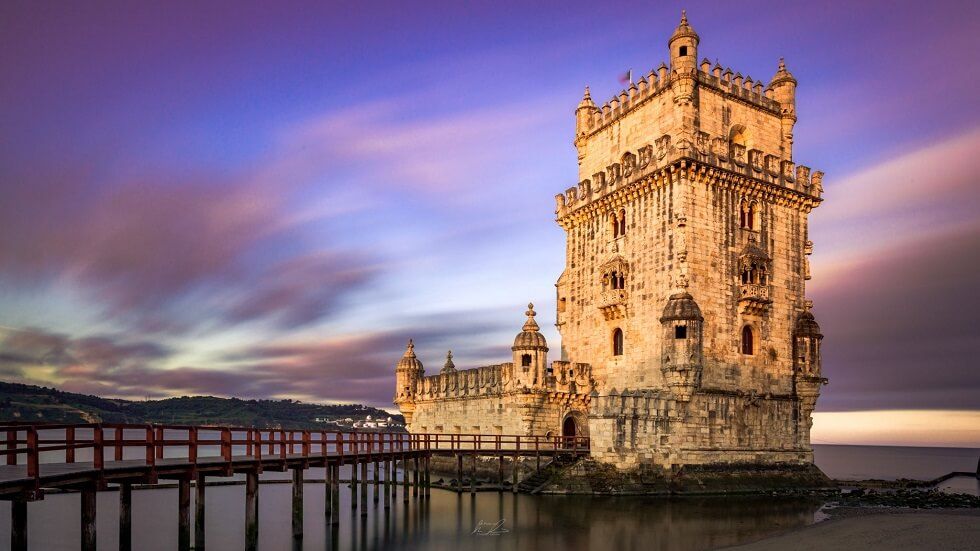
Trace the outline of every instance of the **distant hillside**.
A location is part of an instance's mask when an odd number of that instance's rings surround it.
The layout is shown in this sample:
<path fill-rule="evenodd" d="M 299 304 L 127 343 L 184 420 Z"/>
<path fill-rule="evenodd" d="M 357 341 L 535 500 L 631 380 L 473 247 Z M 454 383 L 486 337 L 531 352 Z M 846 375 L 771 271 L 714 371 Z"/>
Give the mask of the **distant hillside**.
<path fill-rule="evenodd" d="M 182 424 L 195 425 L 226 425 L 265 428 L 337 428 L 329 421 L 339 421 L 342 427 L 351 427 L 345 420 L 363 421 L 367 416 L 383 420 L 391 417 L 395 423 L 404 424 L 402 415 L 392 415 L 380 409 L 355 404 L 345 405 L 318 405 L 289 400 L 247 400 L 206 396 L 181 397 L 159 400 L 135 401 L 112 399 L 60 391 L 56 389 L 31 385 L 0 382 L 0 421 L 36 421 L 60 423 L 85 422 Z"/>

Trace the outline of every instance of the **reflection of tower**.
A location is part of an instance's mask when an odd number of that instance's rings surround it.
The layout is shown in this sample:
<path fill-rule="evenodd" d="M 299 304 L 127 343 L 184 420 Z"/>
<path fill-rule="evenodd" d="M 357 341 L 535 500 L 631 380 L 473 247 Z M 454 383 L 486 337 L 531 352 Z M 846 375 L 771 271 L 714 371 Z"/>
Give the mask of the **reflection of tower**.
<path fill-rule="evenodd" d="M 528 387 L 542 386 L 544 384 L 547 365 L 547 355 L 548 349 L 546 339 L 539 331 L 539 327 L 534 318 L 536 313 L 533 309 L 533 304 L 529 303 L 526 313 L 527 319 L 523 326 L 522 331 L 515 337 L 512 349 L 515 374 L 515 378 Z"/>
<path fill-rule="evenodd" d="M 419 380 L 424 376 L 424 369 L 422 364 L 416 356 L 413 342 L 410 338 L 404 355 L 396 365 L 396 393 L 394 401 L 405 417 L 406 424 L 410 424 L 415 405 L 415 396 Z"/>

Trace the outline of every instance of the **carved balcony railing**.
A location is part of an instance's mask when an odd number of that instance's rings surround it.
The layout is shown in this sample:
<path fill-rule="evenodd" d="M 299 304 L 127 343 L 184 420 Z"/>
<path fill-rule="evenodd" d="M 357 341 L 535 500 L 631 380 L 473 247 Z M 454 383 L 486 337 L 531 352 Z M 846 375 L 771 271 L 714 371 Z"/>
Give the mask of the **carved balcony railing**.
<path fill-rule="evenodd" d="M 600 293 L 597 302 L 597 306 L 604 315 L 605 319 L 610 320 L 625 317 L 627 308 L 628 294 L 627 290 L 623 289 L 603 289 Z"/>
<path fill-rule="evenodd" d="M 739 284 L 739 305 L 742 313 L 758 315 L 764 313 L 772 301 L 771 296 L 770 286 L 766 285 L 747 283 Z"/>

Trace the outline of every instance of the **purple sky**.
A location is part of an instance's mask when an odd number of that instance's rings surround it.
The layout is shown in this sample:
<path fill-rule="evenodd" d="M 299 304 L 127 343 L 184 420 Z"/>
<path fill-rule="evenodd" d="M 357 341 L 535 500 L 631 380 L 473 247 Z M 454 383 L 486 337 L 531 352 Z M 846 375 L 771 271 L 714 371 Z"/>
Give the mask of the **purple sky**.
<path fill-rule="evenodd" d="M 770 79 L 781 56 L 799 80 L 796 161 L 825 171 L 826 202 L 811 216 L 815 248 L 809 292 L 824 331 L 826 388 L 819 411 L 980 409 L 979 327 L 980 225 L 980 105 L 977 99 L 980 14 L 976 2 L 619 3 L 614 11 L 594 3 L 426 3 L 406 10 L 403 3 L 291 3 L 290 8 L 192 2 L 2 3 L 0 22 L 0 377 L 107 395 L 138 397 L 191 393 L 361 402 L 390 408 L 394 365 L 411 335 L 425 364 L 436 369 L 451 347 L 461 368 L 505 360 L 531 299 L 555 351 L 553 282 L 563 267 L 563 234 L 553 221 L 553 195 L 576 181 L 572 114 L 586 83 L 601 101 L 619 90 L 617 76 L 628 68 L 644 73 L 666 59 L 665 43 L 683 6 L 701 37 L 700 54 L 755 78 Z"/>

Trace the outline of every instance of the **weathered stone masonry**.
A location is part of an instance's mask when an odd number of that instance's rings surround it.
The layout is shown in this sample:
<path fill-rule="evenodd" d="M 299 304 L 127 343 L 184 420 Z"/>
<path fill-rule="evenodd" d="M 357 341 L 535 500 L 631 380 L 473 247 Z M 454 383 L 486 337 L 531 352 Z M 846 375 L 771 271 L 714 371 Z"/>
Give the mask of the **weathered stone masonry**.
<path fill-rule="evenodd" d="M 804 295 L 812 247 L 807 228 L 808 213 L 821 202 L 823 174 L 793 162 L 796 81 L 782 62 L 768 85 L 704 60 L 697 64 L 698 36 L 684 17 L 668 42 L 671 59 L 600 107 L 594 104 L 588 89 L 575 112 L 579 183 L 556 197 L 556 221 L 566 232 L 566 266 L 557 283 L 557 326 L 561 335 L 561 361 L 547 363 L 548 348 L 529 308 L 526 326 L 515 340 L 512 363 L 459 371 L 449 362 L 441 374 L 425 377 L 411 346 L 398 366 L 397 403 L 413 431 L 539 434 L 569 432 L 590 435 L 593 458 L 625 468 L 647 465 L 674 468 L 691 463 L 812 463 L 809 435 L 812 414 L 823 380 L 820 371 L 820 331 Z"/>

